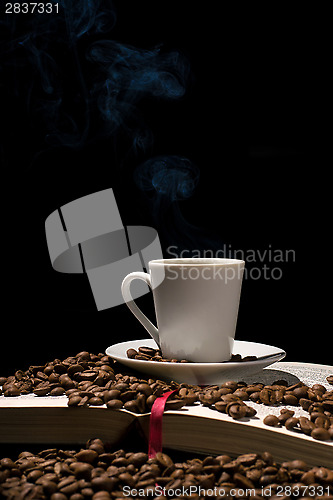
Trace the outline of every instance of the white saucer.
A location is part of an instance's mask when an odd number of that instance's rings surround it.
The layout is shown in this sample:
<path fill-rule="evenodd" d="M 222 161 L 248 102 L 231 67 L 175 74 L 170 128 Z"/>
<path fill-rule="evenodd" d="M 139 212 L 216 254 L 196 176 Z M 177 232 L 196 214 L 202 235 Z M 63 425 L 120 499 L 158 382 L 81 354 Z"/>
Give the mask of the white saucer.
<path fill-rule="evenodd" d="M 132 359 L 128 358 L 126 353 L 128 349 L 132 348 L 137 349 L 142 346 L 147 346 L 157 349 L 158 347 L 153 339 L 143 339 L 141 340 L 133 340 L 112 345 L 106 349 L 106 354 L 122 364 L 127 366 L 132 369 L 149 375 L 155 378 L 197 385 L 211 385 L 220 384 L 228 380 L 236 379 L 241 380 L 243 376 L 259 372 L 264 368 L 282 359 L 286 356 L 286 352 L 279 348 L 259 343 L 240 341 L 234 341 L 233 354 L 239 354 L 243 357 L 248 356 L 256 356 L 260 359 L 245 362 L 207 363 L 179 363 L 148 361 Z"/>

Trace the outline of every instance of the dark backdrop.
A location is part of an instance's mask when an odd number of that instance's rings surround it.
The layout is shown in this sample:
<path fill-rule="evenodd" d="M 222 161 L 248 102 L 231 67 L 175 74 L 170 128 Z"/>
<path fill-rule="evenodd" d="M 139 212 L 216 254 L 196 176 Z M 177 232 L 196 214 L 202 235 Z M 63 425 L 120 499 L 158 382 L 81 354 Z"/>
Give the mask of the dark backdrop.
<path fill-rule="evenodd" d="M 258 267 L 261 271 L 244 280 L 236 338 L 279 346 L 287 351 L 287 360 L 329 364 L 329 352 L 319 343 L 305 341 L 309 334 L 301 320 L 304 310 L 299 302 L 301 284 L 295 261 L 300 252 L 300 197 L 313 143 L 313 125 L 309 114 L 316 100 L 311 89 L 311 69 L 309 58 L 313 45 L 311 12 L 290 12 L 289 7 L 270 9 L 255 4 L 234 6 L 212 2 L 205 5 L 187 1 L 141 2 L 123 0 L 112 5 L 117 20 L 111 29 L 98 33 L 88 27 L 86 33 L 71 43 L 63 12 L 42 22 L 33 16 L 2 16 L 2 137 L 1 156 L 6 182 L 2 190 L 6 200 L 3 222 L 5 257 L 3 272 L 2 373 L 74 354 L 82 350 L 100 352 L 116 341 L 148 337 L 125 305 L 97 312 L 86 276 L 59 274 L 51 268 L 44 233 L 44 223 L 47 216 L 64 203 L 102 189 L 113 187 L 124 225 L 152 225 L 159 231 L 165 252 L 171 241 L 186 249 L 186 237 L 191 233 L 194 239 L 191 249 L 225 248 L 255 253 L 257 262 L 247 263 L 248 270 Z M 103 128 L 97 101 L 90 100 L 95 83 L 94 66 L 85 60 L 91 44 L 101 40 L 115 40 L 125 45 L 147 50 L 159 46 L 162 53 L 178 52 L 184 64 L 186 90 L 183 96 L 173 99 L 144 95 L 134 103 L 143 130 L 149 130 L 154 139 L 142 147 L 133 147 L 136 118 L 132 116 L 125 126 L 116 131 Z M 157 155 L 179 155 L 187 158 L 200 169 L 200 179 L 192 195 L 170 204 L 163 217 L 158 217 L 134 181 L 133 173 L 139 164 Z M 49 136 L 58 115 L 55 110 L 57 98 L 62 98 L 62 107 L 79 129 L 77 141 L 64 135 Z M 259 252 L 269 250 L 281 253 L 283 262 L 258 261 Z M 140 298 L 140 305 L 153 318 L 152 299 L 150 295 Z M 61 82 L 62 93 L 47 88 L 54 81 Z M 171 240 L 164 227 L 174 227 L 176 236 Z M 87 101 L 90 107 L 89 124 L 86 117 Z M 267 280 L 263 275 L 263 264 L 267 265 Z M 64 129 L 71 130 L 69 117 Z"/>

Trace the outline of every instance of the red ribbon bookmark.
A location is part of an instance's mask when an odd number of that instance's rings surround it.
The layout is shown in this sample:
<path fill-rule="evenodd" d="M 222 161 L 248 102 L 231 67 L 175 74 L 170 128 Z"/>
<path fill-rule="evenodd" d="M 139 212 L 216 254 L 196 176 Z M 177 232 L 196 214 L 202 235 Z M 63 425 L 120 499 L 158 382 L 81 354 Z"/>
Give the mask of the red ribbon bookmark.
<path fill-rule="evenodd" d="M 150 421 L 149 432 L 149 441 L 148 454 L 149 458 L 154 458 L 157 452 L 162 452 L 162 420 L 166 402 L 170 395 L 177 391 L 173 390 L 163 394 L 163 395 L 155 400 L 151 409 Z"/>

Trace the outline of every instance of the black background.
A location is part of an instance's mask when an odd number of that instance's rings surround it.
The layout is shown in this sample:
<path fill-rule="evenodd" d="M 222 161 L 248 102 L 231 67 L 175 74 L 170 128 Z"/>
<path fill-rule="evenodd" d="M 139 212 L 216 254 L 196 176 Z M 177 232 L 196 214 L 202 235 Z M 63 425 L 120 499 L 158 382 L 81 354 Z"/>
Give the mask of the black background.
<path fill-rule="evenodd" d="M 161 44 L 164 51 L 177 50 L 189 60 L 190 76 L 185 95 L 180 100 L 168 101 L 157 98 L 144 98 L 138 104 L 138 111 L 155 138 L 148 150 L 136 153 L 130 148 L 128 138 L 94 134 L 94 138 L 75 148 L 62 145 L 50 147 L 45 140 L 45 124 L 34 117 L 30 106 L 38 90 L 37 82 L 29 102 L 29 81 L 38 80 L 33 68 L 22 64 L 6 53 L 13 28 L 5 27 L 2 32 L 3 56 L 7 62 L 2 68 L 2 167 L 6 180 L 3 189 L 6 203 L 3 221 L 6 254 L 3 271 L 2 346 L 1 373 L 6 375 L 19 368 L 73 355 L 82 350 L 101 352 L 117 341 L 148 337 L 145 331 L 124 305 L 97 312 L 86 276 L 61 274 L 54 271 L 50 263 L 44 233 L 44 221 L 50 213 L 67 202 L 102 189 L 113 187 L 124 225 L 152 225 L 163 234 L 163 224 L 177 224 L 172 207 L 158 227 L 149 205 L 133 180 L 133 172 L 139 163 L 156 155 L 179 155 L 190 159 L 200 170 L 200 181 L 193 195 L 177 205 L 187 223 L 205 232 L 205 238 L 233 249 L 263 251 L 269 248 L 284 252 L 292 250 L 300 256 L 305 251 L 302 229 L 304 182 L 308 178 L 316 126 L 311 115 L 317 104 L 317 95 L 313 86 L 315 67 L 312 59 L 315 41 L 313 12 L 283 7 L 270 9 L 262 4 L 229 5 L 217 3 L 126 1 L 114 2 L 117 14 L 116 26 L 102 37 L 145 49 Z M 300 303 L 302 281 L 296 264 L 291 257 L 288 263 L 265 263 L 270 267 L 281 267 L 282 279 L 246 279 L 243 284 L 236 338 L 279 346 L 287 351 L 287 360 L 330 364 L 329 338 L 322 343 L 307 340 L 314 334 L 304 327 L 304 305 Z M 153 318 L 152 298 L 148 295 L 140 299 L 139 304 Z M 90 40 L 88 35 L 77 44 L 77 52 L 82 61 Z M 77 79 L 66 79 L 67 95 L 75 94 Z M 65 46 L 52 39 L 52 54 L 59 56 Z M 74 72 L 69 56 L 64 54 L 63 71 Z M 26 23 L 17 17 L 15 33 L 24 33 Z M 167 235 L 162 241 L 164 250 L 168 247 Z M 249 270 L 261 263 L 248 264 Z M 2 13 L 2 19 L 8 24 L 8 18 Z M 18 92 L 12 87 L 16 80 Z"/>

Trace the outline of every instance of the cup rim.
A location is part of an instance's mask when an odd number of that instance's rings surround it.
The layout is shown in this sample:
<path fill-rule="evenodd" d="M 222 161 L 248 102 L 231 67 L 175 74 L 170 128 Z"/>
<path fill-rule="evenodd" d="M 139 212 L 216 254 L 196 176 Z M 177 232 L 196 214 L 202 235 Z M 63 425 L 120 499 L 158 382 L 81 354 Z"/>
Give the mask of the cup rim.
<path fill-rule="evenodd" d="M 168 265 L 181 266 L 194 266 L 192 265 L 201 266 L 222 266 L 233 265 L 238 264 L 236 265 L 244 264 L 245 266 L 245 261 L 243 260 L 228 258 L 183 258 L 185 259 L 179 258 L 174 258 L 170 259 L 160 259 L 149 261 L 149 266 L 154 265 L 159 265 L 164 266 Z"/>

